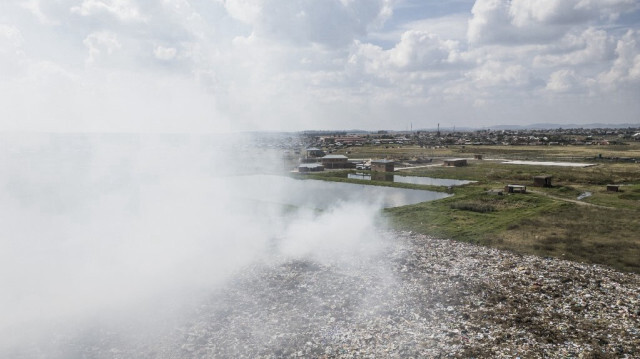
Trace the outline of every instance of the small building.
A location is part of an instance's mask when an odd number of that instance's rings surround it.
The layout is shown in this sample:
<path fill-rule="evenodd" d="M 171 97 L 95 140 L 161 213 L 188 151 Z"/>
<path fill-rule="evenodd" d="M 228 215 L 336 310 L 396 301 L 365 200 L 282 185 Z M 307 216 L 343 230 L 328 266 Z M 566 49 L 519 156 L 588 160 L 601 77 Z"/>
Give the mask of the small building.
<path fill-rule="evenodd" d="M 481 154 L 474 154 L 474 159 L 477 160 L 481 160 L 483 159 L 483 155 Z"/>
<path fill-rule="evenodd" d="M 540 175 L 538 176 L 534 176 L 533 179 L 533 185 L 536 187 L 552 187 L 551 182 L 552 176 L 544 175 Z"/>
<path fill-rule="evenodd" d="M 444 160 L 444 166 L 449 166 L 458 167 L 465 166 L 469 163 L 467 163 L 467 159 L 458 158 L 456 159 L 448 159 Z"/>
<path fill-rule="evenodd" d="M 619 190 L 619 185 L 612 184 L 608 184 L 606 187 L 607 191 L 618 192 Z"/>
<path fill-rule="evenodd" d="M 522 185 L 518 185 L 508 184 L 507 186 L 506 184 L 504 191 L 507 193 L 526 193 L 526 186 Z"/>
<path fill-rule="evenodd" d="M 387 160 L 383 159 L 381 160 L 372 160 L 371 163 L 371 170 L 377 172 L 392 172 L 395 170 L 394 165 L 394 161 L 392 160 Z"/>
<path fill-rule="evenodd" d="M 306 149 L 306 155 L 309 157 L 321 157 L 325 156 L 325 152 L 318 148 L 312 147 Z"/>
<path fill-rule="evenodd" d="M 326 155 L 321 158 L 322 165 L 326 168 L 332 169 L 337 168 L 349 168 L 353 166 L 348 161 L 348 157 L 343 155 Z"/>
<path fill-rule="evenodd" d="M 315 172 L 322 171 L 324 170 L 324 166 L 322 164 L 318 163 L 301 163 L 298 167 L 298 172 L 301 173 Z"/>

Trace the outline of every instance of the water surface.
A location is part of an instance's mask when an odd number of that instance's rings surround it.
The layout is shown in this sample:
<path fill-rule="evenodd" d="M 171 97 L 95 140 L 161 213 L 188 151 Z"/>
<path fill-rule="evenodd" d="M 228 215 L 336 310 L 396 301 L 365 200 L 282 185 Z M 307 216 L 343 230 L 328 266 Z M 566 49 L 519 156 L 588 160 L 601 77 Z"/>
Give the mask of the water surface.
<path fill-rule="evenodd" d="M 463 180 L 447 179 L 427 177 L 417 176 L 407 176 L 388 174 L 381 173 L 379 174 L 349 173 L 345 176 L 351 179 L 370 180 L 385 181 L 397 183 L 404 183 L 425 185 L 438 186 L 459 186 L 475 182 L 473 181 Z"/>
<path fill-rule="evenodd" d="M 307 179 L 301 180 L 275 175 L 252 175 L 248 176 L 236 176 L 224 178 L 221 184 L 233 188 L 242 188 L 242 198 L 247 199 L 287 204 L 298 206 L 325 209 L 341 202 L 351 202 L 355 201 L 375 205 L 379 205 L 385 208 L 401 206 L 445 198 L 452 195 L 446 193 L 431 191 L 368 185 Z"/>

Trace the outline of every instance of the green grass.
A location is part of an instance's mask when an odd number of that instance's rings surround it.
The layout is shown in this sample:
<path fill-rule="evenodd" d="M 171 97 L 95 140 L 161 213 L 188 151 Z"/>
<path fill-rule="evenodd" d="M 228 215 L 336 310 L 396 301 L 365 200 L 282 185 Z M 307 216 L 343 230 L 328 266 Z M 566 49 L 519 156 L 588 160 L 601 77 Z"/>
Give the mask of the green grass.
<path fill-rule="evenodd" d="M 474 180 L 478 183 L 454 188 L 455 196 L 441 200 L 385 210 L 394 227 L 440 237 L 476 243 L 522 253 L 556 257 L 590 263 L 604 264 L 625 271 L 640 272 L 640 167 L 636 164 L 609 163 L 585 168 L 509 165 L 493 161 L 472 161 L 468 167 L 430 167 L 413 171 L 412 174 L 434 177 Z M 542 193 L 512 194 L 500 196 L 486 192 L 491 189 L 498 190 L 508 183 L 528 185 L 528 189 Z M 543 173 L 553 177 L 551 188 L 532 187 L 532 177 Z M 573 203 L 580 194 L 587 191 L 592 192 L 592 196 L 582 201 L 604 207 L 587 206 Z M 628 183 L 618 192 L 607 192 L 605 186 L 609 183 Z"/>
<path fill-rule="evenodd" d="M 395 227 L 438 236 L 476 243 L 491 244 L 497 235 L 520 218 L 537 214 L 541 211 L 555 207 L 557 204 L 547 198 L 526 194 L 514 194 L 499 196 L 476 190 L 466 194 L 458 192 L 456 196 L 437 201 L 421 203 L 414 205 L 387 209 L 386 213 Z M 491 206 L 492 211 L 479 211 L 475 209 Z"/>
<path fill-rule="evenodd" d="M 570 204 L 523 222 L 517 227 L 512 228 L 503 235 L 522 246 L 523 252 L 559 257 L 584 262 L 605 264 L 621 270 L 636 272 L 640 273 L 640 241 L 637 235 L 640 230 L 640 218 L 637 211 L 631 211 L 623 209 L 606 209 Z"/>
<path fill-rule="evenodd" d="M 451 197 L 443 200 L 389 209 L 384 211 L 395 228 L 409 230 L 434 236 L 481 244 L 514 251 L 520 253 L 550 256 L 591 263 L 604 264 L 622 270 L 640 273 L 640 217 L 639 212 L 623 209 L 604 209 L 560 201 L 533 194 L 512 194 L 500 196 L 479 192 Z M 489 211 L 478 210 L 489 206 L 493 209 Z"/>
<path fill-rule="evenodd" d="M 471 180 L 476 180 L 482 183 L 501 182 L 511 182 L 515 183 L 532 184 L 532 177 L 539 175 L 551 175 L 553 185 L 589 184 L 602 185 L 613 183 L 623 183 L 640 180 L 640 166 L 636 164 L 600 164 L 592 167 L 578 168 L 547 166 L 517 165 L 505 164 L 495 161 L 471 161 L 468 166 L 460 167 L 429 167 L 412 171 L 411 174 L 442 178 L 449 178 Z"/>

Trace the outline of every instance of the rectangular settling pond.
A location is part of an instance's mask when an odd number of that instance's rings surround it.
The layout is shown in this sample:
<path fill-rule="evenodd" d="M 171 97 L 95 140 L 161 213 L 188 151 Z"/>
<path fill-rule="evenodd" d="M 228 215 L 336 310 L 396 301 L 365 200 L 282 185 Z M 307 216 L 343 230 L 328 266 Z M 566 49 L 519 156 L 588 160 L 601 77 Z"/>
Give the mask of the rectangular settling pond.
<path fill-rule="evenodd" d="M 350 179 L 371 180 L 413 184 L 437 186 L 458 186 L 472 183 L 475 181 L 436 178 L 417 176 L 407 176 L 379 173 L 374 174 L 356 173 L 348 173 L 345 177 Z"/>
<path fill-rule="evenodd" d="M 312 208 L 325 209 L 342 202 L 356 202 L 380 206 L 384 208 L 395 207 L 435 200 L 451 196 L 450 194 L 432 191 L 366 185 L 306 179 L 300 180 L 282 176 L 272 175 L 229 176 L 219 180 L 224 181 L 223 185 L 230 189 L 230 193 L 242 193 L 242 198 Z"/>

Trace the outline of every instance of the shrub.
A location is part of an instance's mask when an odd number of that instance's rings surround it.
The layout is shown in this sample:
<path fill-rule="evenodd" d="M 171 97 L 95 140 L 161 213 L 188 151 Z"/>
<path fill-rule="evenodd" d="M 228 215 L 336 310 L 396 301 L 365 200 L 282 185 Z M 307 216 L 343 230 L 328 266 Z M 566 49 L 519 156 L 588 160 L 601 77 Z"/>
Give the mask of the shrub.
<path fill-rule="evenodd" d="M 620 199 L 633 200 L 640 200 L 640 193 L 625 193 L 618 196 Z"/>
<path fill-rule="evenodd" d="M 481 213 L 486 213 L 495 211 L 495 207 L 491 205 L 486 203 L 476 202 L 457 202 L 451 204 L 449 208 L 460 210 L 464 210 Z"/>

